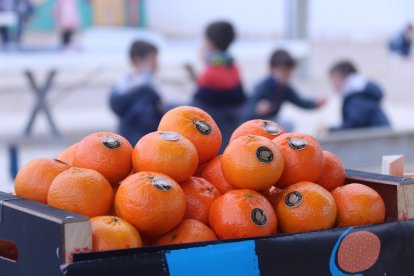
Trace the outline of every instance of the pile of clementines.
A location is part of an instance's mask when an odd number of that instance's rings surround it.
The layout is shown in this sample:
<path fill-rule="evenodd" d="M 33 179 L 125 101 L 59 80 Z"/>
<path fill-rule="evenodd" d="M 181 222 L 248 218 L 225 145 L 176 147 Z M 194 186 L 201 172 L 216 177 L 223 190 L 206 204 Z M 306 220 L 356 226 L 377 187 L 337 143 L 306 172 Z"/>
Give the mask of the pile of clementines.
<path fill-rule="evenodd" d="M 90 217 L 93 237 L 93 249 L 97 251 L 137 247 L 145 245 L 160 245 L 273 235 L 278 232 L 291 233 L 328 229 L 334 227 L 356 226 L 383 222 L 385 214 L 384 202 L 376 191 L 362 184 L 345 185 L 345 170 L 340 160 L 332 153 L 322 150 L 318 142 L 311 136 L 297 133 L 287 133 L 275 122 L 264 120 L 250 120 L 235 130 L 227 147 L 222 155 L 217 156 L 222 142 L 220 130 L 210 115 L 198 108 L 183 106 L 167 112 L 161 120 L 157 131 L 144 136 L 133 148 L 127 140 L 119 135 L 108 132 L 94 133 L 68 148 L 55 159 L 36 159 L 25 165 L 18 174 L 15 181 L 16 195 Z"/>

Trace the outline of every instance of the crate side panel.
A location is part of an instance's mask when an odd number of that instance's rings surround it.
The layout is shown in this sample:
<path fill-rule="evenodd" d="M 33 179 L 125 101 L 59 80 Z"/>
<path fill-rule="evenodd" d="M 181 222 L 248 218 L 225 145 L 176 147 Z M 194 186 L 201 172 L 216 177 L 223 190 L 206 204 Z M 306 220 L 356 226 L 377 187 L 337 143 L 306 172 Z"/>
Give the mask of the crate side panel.
<path fill-rule="evenodd" d="M 30 214 L 4 205 L 2 208 L 2 219 L 0 223 L 0 237 L 16 243 L 18 248 L 19 257 L 16 263 L 12 263 L 8 260 L 0 259 L 0 271 L 4 272 L 4 275 L 29 275 L 59 275 L 59 267 L 62 262 L 59 251 L 62 245 L 63 228 L 61 224 L 54 221 L 47 220 L 41 217 Z"/>

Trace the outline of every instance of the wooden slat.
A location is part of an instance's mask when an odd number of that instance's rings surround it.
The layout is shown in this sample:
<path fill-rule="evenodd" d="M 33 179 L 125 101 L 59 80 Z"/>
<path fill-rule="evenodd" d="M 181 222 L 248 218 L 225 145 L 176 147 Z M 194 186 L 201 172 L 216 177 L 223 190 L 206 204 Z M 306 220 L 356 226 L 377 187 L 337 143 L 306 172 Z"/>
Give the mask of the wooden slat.
<path fill-rule="evenodd" d="M 382 174 L 403 177 L 404 175 L 404 155 L 386 155 L 388 156 L 383 156 L 382 161 Z"/>
<path fill-rule="evenodd" d="M 414 185 L 406 185 L 404 186 L 400 186 L 397 193 L 398 197 L 398 203 L 397 201 L 398 209 L 398 220 L 414 219 Z"/>
<path fill-rule="evenodd" d="M 407 178 L 414 178 L 414 172 L 407 172 L 409 173 L 404 173 L 404 177 Z"/>
<path fill-rule="evenodd" d="M 89 221 L 83 221 L 85 222 L 66 223 L 64 226 L 64 244 L 65 242 L 64 251 L 66 263 L 71 263 L 73 259 L 73 254 L 77 253 L 88 252 L 92 251 L 92 234 L 91 225 Z"/>

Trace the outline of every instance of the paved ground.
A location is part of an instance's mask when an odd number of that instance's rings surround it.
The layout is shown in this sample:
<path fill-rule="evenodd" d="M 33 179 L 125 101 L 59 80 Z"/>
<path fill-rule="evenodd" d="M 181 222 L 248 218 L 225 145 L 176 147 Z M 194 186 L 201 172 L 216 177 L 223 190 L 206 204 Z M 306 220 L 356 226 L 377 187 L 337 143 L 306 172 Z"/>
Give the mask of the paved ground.
<path fill-rule="evenodd" d="M 413 60 L 407 62 L 388 55 L 385 50 L 383 41 L 361 44 L 345 41 L 313 43 L 308 66 L 309 75 L 305 78 L 297 78 L 295 82 L 302 90 L 304 95 L 314 97 L 329 96 L 328 105 L 319 111 L 311 112 L 300 110 L 288 104 L 283 108 L 282 117 L 294 121 L 297 131 L 315 134 L 319 128 L 339 123 L 339 99 L 333 94 L 326 77 L 326 73 L 331 63 L 339 58 L 348 57 L 355 61 L 366 75 L 378 80 L 387 92 L 385 107 L 395 128 L 403 130 L 414 129 L 412 105 L 414 98 L 412 91 L 414 84 L 414 64 Z M 59 74 L 55 87 L 48 100 L 59 128 L 63 132 L 64 139 L 58 142 L 50 140 L 50 136 L 43 117 L 38 120 L 35 129 L 35 141 L 20 148 L 20 164 L 36 157 L 52 157 L 69 144 L 74 142 L 88 133 L 101 130 L 116 130 L 116 119 L 107 106 L 109 88 L 127 68 L 107 68 L 85 86 L 76 87 L 75 83 L 83 79 L 88 71 L 65 71 Z M 18 72 L 0 71 L 0 191 L 9 189 L 7 146 L 21 134 L 29 114 L 29 109 L 34 103 L 33 96 L 27 87 L 27 83 Z M 161 69 L 158 75 L 163 96 L 166 101 L 185 101 L 191 98 L 193 86 L 179 63 L 177 66 Z M 248 60 L 238 57 L 246 87 L 250 91 L 256 81 L 266 73 L 266 60 Z M 54 41 L 52 36 L 34 35 L 28 38 L 37 43 L 45 43 L 45 41 Z"/>

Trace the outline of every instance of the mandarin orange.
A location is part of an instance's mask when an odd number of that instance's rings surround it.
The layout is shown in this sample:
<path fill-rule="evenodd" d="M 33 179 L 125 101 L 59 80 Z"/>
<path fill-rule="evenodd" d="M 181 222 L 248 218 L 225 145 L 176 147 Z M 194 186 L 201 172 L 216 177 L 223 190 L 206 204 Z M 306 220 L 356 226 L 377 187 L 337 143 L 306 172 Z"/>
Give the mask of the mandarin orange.
<path fill-rule="evenodd" d="M 222 168 L 225 179 L 234 187 L 239 188 L 252 189 L 258 191 L 268 189 L 277 182 L 282 174 L 284 166 L 283 156 L 277 146 L 270 140 L 264 137 L 250 135 L 252 136 L 242 136 L 236 139 L 228 145 L 223 154 L 222 161 Z"/>
<path fill-rule="evenodd" d="M 207 113 L 199 108 L 187 106 L 180 106 L 169 111 L 164 115 L 160 122 L 158 129 L 160 131 L 168 131 L 175 132 L 185 137 L 191 141 L 197 149 L 198 153 L 198 162 L 201 164 L 211 159 L 216 156 L 221 146 L 222 140 L 221 132 L 213 118 Z"/>
<path fill-rule="evenodd" d="M 266 236 L 276 234 L 277 230 L 277 219 L 274 211 L 271 205 L 264 196 L 255 191 L 247 189 L 231 190 L 220 197 L 212 204 L 209 215 L 209 225 L 220 239 L 229 239 L 253 237 Z"/>

